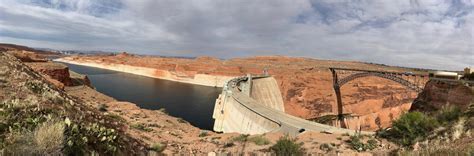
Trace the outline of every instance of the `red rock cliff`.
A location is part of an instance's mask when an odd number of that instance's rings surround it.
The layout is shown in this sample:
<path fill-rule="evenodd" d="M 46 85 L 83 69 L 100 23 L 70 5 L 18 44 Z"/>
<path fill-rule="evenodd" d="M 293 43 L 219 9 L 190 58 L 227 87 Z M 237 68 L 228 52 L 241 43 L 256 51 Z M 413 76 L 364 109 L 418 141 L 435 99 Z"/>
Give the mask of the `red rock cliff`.
<path fill-rule="evenodd" d="M 27 65 L 31 67 L 34 70 L 49 76 L 54 79 L 62 83 L 66 86 L 70 86 L 73 84 L 71 80 L 69 72 L 69 68 L 65 65 L 58 63 L 48 62 L 44 62 L 46 63 L 27 63 Z"/>
<path fill-rule="evenodd" d="M 460 83 L 450 83 L 439 81 L 429 81 L 423 91 L 417 99 L 413 106 L 411 110 L 426 111 L 435 111 L 440 109 L 444 106 L 450 105 L 454 105 L 459 107 L 463 110 L 467 108 L 469 105 L 474 103 L 474 88 L 464 85 Z"/>

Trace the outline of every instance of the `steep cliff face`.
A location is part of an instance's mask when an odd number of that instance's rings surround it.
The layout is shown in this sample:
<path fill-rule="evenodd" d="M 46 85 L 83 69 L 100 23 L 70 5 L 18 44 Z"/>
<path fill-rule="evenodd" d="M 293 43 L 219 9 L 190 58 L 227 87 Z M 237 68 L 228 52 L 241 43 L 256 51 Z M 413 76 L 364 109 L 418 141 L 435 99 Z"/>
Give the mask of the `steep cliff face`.
<path fill-rule="evenodd" d="M 392 120 L 397 119 L 402 113 L 406 112 L 410 109 L 412 101 L 416 98 L 417 94 L 416 92 L 412 91 L 397 83 L 390 80 L 374 77 L 369 77 L 361 79 L 357 79 L 347 84 L 341 88 L 344 112 L 352 114 L 353 118 L 349 118 L 347 121 L 349 128 L 356 129 L 360 126 L 362 130 L 376 130 L 380 128 L 385 128 L 391 126 Z"/>
<path fill-rule="evenodd" d="M 56 80 L 62 83 L 66 86 L 72 86 L 73 84 L 70 77 L 69 68 L 65 65 L 59 63 L 49 62 L 44 62 L 40 63 L 27 63 L 27 65 L 31 67 L 34 70 L 46 75 L 50 76 L 51 78 Z"/>
<path fill-rule="evenodd" d="M 367 78 L 357 79 L 352 81 L 342 87 L 341 90 L 343 106 L 343 112 L 354 117 L 347 119 L 348 128 L 357 129 L 361 125 L 362 130 L 376 130 L 381 127 L 386 127 L 390 126 L 392 120 L 396 119 L 401 113 L 409 110 L 411 103 L 415 98 L 417 94 L 409 90 L 397 83 L 389 80 L 375 77 L 365 77 Z M 332 84 L 332 76 L 328 69 L 324 70 L 314 70 L 288 75 L 280 75 L 276 77 L 279 81 L 285 103 L 285 110 L 290 114 L 304 118 L 310 119 L 319 117 L 323 115 L 335 115 L 337 111 L 337 107 L 336 96 Z"/>
<path fill-rule="evenodd" d="M 83 75 L 70 70 L 69 72 L 71 80 L 73 84 L 73 86 L 85 85 L 91 87 L 92 87 L 92 85 L 90 79 L 86 76 L 88 75 Z"/>
<path fill-rule="evenodd" d="M 412 106 L 411 110 L 425 111 L 435 111 L 440 109 L 445 106 L 450 105 L 458 106 L 463 110 L 467 108 L 470 104 L 474 103 L 474 88 L 464 85 L 460 83 L 450 83 L 439 81 L 429 81 L 423 91 L 420 95 L 415 101 L 416 101 Z"/>

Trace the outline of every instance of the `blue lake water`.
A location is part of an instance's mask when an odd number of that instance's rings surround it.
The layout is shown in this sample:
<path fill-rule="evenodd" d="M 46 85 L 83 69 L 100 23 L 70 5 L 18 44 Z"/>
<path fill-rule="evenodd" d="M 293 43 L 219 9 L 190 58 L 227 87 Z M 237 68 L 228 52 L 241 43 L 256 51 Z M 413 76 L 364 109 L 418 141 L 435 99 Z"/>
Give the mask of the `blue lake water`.
<path fill-rule="evenodd" d="M 146 109 L 157 110 L 164 107 L 167 113 L 173 116 L 182 118 L 193 125 L 202 129 L 212 130 L 213 122 L 212 115 L 215 101 L 222 88 L 211 87 L 182 83 L 171 81 L 152 78 L 126 73 L 103 69 L 77 65 L 67 64 L 70 69 L 78 73 L 83 74 L 88 76 L 96 90 L 120 101 L 126 101 L 134 103 L 140 107 Z"/>

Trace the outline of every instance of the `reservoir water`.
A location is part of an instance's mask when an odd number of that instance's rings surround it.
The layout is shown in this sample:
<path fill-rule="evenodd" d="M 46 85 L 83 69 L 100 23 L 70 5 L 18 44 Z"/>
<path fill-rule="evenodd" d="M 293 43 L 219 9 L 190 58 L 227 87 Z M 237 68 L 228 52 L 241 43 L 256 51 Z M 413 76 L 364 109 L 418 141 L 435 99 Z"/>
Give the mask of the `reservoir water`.
<path fill-rule="evenodd" d="M 193 125 L 202 129 L 212 130 L 213 124 L 212 115 L 215 101 L 222 89 L 223 88 L 210 87 L 176 82 L 152 78 L 126 73 L 103 69 L 77 65 L 67 64 L 70 69 L 78 73 L 83 74 L 88 76 L 96 90 L 120 101 L 126 101 L 134 103 L 140 107 L 146 109 L 157 110 L 163 107 L 169 115 L 182 118 Z"/>

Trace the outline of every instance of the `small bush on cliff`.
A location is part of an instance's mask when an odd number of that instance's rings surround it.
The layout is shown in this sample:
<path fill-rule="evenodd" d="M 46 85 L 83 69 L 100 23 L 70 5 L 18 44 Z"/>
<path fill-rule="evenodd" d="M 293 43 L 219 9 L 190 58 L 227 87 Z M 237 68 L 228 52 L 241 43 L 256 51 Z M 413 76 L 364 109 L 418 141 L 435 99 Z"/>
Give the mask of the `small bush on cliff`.
<path fill-rule="evenodd" d="M 242 142 L 246 142 L 248 140 L 248 136 L 250 135 L 247 134 L 242 134 L 236 137 L 232 138 L 232 141 Z"/>
<path fill-rule="evenodd" d="M 65 138 L 64 133 L 65 129 L 65 125 L 63 122 L 57 121 L 51 121 L 45 123 L 38 127 L 37 128 L 34 133 L 34 141 L 36 146 L 37 152 L 46 155 L 51 154 L 53 155 L 60 154 L 63 147 L 63 145 Z"/>
<path fill-rule="evenodd" d="M 131 128 L 137 129 L 139 130 L 148 132 L 153 131 L 153 129 L 148 127 L 144 124 L 140 123 L 138 123 L 130 125 Z"/>
<path fill-rule="evenodd" d="M 327 152 L 332 151 L 334 149 L 334 145 L 333 147 L 332 145 L 327 143 L 322 143 L 324 144 L 321 144 L 319 148 L 320 148 L 320 150 Z"/>
<path fill-rule="evenodd" d="M 298 156 L 303 155 L 304 151 L 303 147 L 302 149 L 302 144 L 296 143 L 296 140 L 288 137 L 289 136 L 284 136 L 277 141 L 277 143 L 270 148 L 276 155 L 280 155 L 287 156 L 287 155 Z"/>
<path fill-rule="evenodd" d="M 187 121 L 181 118 L 179 118 L 178 117 L 177 122 L 182 123 L 187 123 Z"/>
<path fill-rule="evenodd" d="M 154 144 L 150 147 L 150 150 L 152 150 L 156 152 L 161 153 L 166 147 L 167 146 L 161 143 L 156 143 Z"/>
<path fill-rule="evenodd" d="M 27 88 L 28 88 L 33 92 L 37 94 L 43 94 L 41 93 L 45 92 L 45 88 L 43 88 L 43 84 L 42 86 L 41 82 L 35 81 L 27 81 L 29 82 L 25 82 L 27 83 L 25 84 Z"/>
<path fill-rule="evenodd" d="M 360 135 L 355 135 L 350 137 L 350 140 L 348 140 L 349 145 L 353 148 L 352 149 L 359 151 L 359 152 L 362 151 L 372 150 L 376 148 L 378 142 L 374 139 L 370 139 L 365 143 L 362 141 L 364 136 Z"/>
<path fill-rule="evenodd" d="M 440 122 L 442 124 L 446 124 L 453 121 L 458 120 L 463 114 L 463 113 L 459 107 L 453 106 L 446 106 L 448 107 L 444 107 L 437 113 L 436 117 L 439 123 Z"/>
<path fill-rule="evenodd" d="M 439 123 L 435 119 L 420 112 L 410 112 L 402 115 L 399 119 L 394 121 L 391 128 L 387 130 L 378 131 L 378 135 L 381 137 L 386 138 L 396 143 L 407 147 L 412 145 L 418 141 L 424 140 L 430 133 L 433 130 L 439 126 Z"/>
<path fill-rule="evenodd" d="M 259 146 L 263 145 L 267 145 L 271 143 L 270 142 L 268 139 L 261 135 L 257 135 L 259 136 L 255 136 L 248 139 L 250 141 L 256 144 L 257 145 L 261 145 Z"/>
<path fill-rule="evenodd" d="M 468 117 L 470 118 L 474 117 L 474 100 L 472 101 L 471 102 L 471 103 L 464 114 Z M 474 86 L 472 89 L 472 93 L 474 94 Z"/>
<path fill-rule="evenodd" d="M 104 104 L 100 104 L 99 106 L 98 104 L 98 110 L 102 112 L 106 112 L 108 107 L 108 106 Z"/>
<path fill-rule="evenodd" d="M 105 127 L 99 124 L 95 123 L 84 125 L 77 123 L 72 122 L 66 117 L 65 140 L 65 148 L 63 149 L 66 155 L 85 155 L 92 151 L 114 155 L 117 151 L 120 146 L 118 140 L 119 142 L 119 136 L 118 132 L 113 129 Z M 92 145 L 93 150 L 87 145 Z"/>
<path fill-rule="evenodd" d="M 207 131 L 201 131 L 199 135 L 199 137 L 205 137 L 209 135 Z"/>

